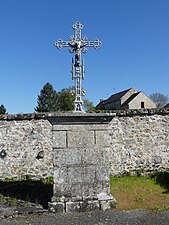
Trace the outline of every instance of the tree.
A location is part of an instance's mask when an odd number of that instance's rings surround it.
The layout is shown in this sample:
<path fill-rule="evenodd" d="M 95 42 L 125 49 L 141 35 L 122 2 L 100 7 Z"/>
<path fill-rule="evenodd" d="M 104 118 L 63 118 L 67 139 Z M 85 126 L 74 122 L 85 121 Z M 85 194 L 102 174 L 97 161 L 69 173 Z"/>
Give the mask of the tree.
<path fill-rule="evenodd" d="M 72 111 L 74 108 L 73 103 L 75 99 L 75 94 L 73 94 L 75 89 L 75 87 L 73 86 L 71 87 L 60 90 L 62 91 L 58 93 L 58 101 L 57 110 L 60 111 Z M 84 99 L 83 104 L 84 102 L 83 107 L 85 111 L 93 110 L 95 109 L 92 102 L 87 99 Z"/>
<path fill-rule="evenodd" d="M 38 95 L 38 99 L 37 102 L 38 106 L 35 109 L 36 112 L 48 112 L 57 111 L 58 96 L 57 92 L 53 89 L 53 87 L 50 83 L 46 83 L 43 87 L 41 91 L 40 90 L 40 95 Z"/>
<path fill-rule="evenodd" d="M 73 93 L 74 87 L 71 87 L 63 89 L 58 93 L 58 98 L 57 111 L 69 111 L 73 110 L 73 102 L 75 98 L 74 94 Z"/>
<path fill-rule="evenodd" d="M 157 106 L 157 108 L 161 108 L 165 105 L 167 104 L 168 100 L 168 96 L 162 94 L 157 92 L 153 93 L 150 95 L 150 97 L 156 104 Z"/>
<path fill-rule="evenodd" d="M 72 111 L 74 108 L 73 103 L 75 99 L 75 95 L 74 92 L 75 88 L 73 86 L 71 87 L 62 89 L 61 91 L 57 93 L 53 88 L 51 84 L 50 83 L 46 83 L 43 87 L 44 88 L 40 91 L 40 95 L 38 95 L 38 99 L 37 101 L 38 105 L 35 109 L 36 112 L 43 112 L 62 111 Z M 84 110 L 86 111 L 93 110 L 94 108 L 93 103 L 86 99 L 84 101 Z"/>
<path fill-rule="evenodd" d="M 87 99 L 85 99 L 83 100 L 84 106 L 84 110 L 87 111 L 91 111 L 95 110 L 95 108 L 92 102 Z"/>
<path fill-rule="evenodd" d="M 6 114 L 6 109 L 4 105 L 0 105 L 0 114 Z"/>

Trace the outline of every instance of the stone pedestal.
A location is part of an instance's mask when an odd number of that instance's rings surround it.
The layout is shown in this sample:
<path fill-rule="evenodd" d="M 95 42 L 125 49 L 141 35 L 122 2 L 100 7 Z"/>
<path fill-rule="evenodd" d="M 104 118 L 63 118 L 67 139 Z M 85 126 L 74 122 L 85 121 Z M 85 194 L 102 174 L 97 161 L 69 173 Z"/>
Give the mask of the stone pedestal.
<path fill-rule="evenodd" d="M 110 146 L 109 139 L 108 124 L 111 119 L 110 116 L 91 114 L 69 114 L 63 117 L 50 118 L 51 122 L 53 125 L 53 142 L 54 164 L 54 191 L 52 200 L 49 204 L 49 210 L 53 212 L 64 212 L 85 211 L 98 210 L 96 209 L 106 210 L 111 208 L 115 208 L 116 202 L 114 198 L 110 195 L 109 182 L 109 169 L 107 163 L 108 162 L 107 157 Z"/>
<path fill-rule="evenodd" d="M 82 212 L 86 211 L 103 210 L 103 211 L 108 210 L 114 208 L 116 208 L 116 200 L 111 196 L 109 196 L 109 199 L 101 200 L 90 200 L 80 201 L 72 202 L 74 201 L 62 202 L 50 202 L 48 203 L 49 207 L 49 210 L 54 213 L 58 213 L 73 212 Z"/>

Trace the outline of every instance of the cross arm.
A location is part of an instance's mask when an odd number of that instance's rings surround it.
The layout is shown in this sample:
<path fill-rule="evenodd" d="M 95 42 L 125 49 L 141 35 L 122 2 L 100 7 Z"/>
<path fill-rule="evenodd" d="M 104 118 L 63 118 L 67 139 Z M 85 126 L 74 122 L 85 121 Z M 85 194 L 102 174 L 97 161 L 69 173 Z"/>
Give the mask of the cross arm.
<path fill-rule="evenodd" d="M 54 46 L 58 48 L 59 50 L 63 48 L 64 47 L 69 47 L 70 46 L 70 42 L 68 41 L 63 41 L 60 37 L 54 44 Z"/>
<path fill-rule="evenodd" d="M 85 41 L 83 42 L 86 48 L 87 47 L 93 47 L 94 49 L 98 49 L 102 44 L 102 42 L 98 39 L 96 38 L 92 41 Z"/>

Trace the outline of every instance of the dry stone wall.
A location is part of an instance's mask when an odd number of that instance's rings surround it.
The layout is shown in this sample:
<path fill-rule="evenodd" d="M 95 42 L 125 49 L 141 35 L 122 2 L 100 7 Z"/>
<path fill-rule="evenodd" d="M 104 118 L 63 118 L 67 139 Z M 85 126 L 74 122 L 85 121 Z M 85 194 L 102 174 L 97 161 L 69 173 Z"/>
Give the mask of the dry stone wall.
<path fill-rule="evenodd" d="M 109 134 L 111 139 L 110 144 L 109 165 L 111 174 L 116 175 L 127 173 L 136 174 L 134 173 L 145 174 L 157 171 L 169 171 L 169 112 L 164 110 L 158 111 L 151 110 L 147 111 L 146 110 L 141 113 L 137 113 L 140 111 L 133 111 L 133 114 L 123 115 L 116 115 L 112 120 L 109 125 Z"/>
<path fill-rule="evenodd" d="M 53 167 L 52 144 L 52 127 L 48 120 L 40 119 L 36 119 L 32 118 L 32 115 L 27 115 L 25 120 L 24 116 L 10 116 L 1 118 L 0 123 L 0 179 L 11 178 L 22 178 L 25 176 L 30 176 L 37 179 L 42 178 L 48 177 L 53 175 Z"/>
<path fill-rule="evenodd" d="M 52 126 L 52 121 L 54 117 L 57 124 L 66 123 L 72 114 L 53 114 L 36 114 L 10 115 L 0 116 L 0 179 L 10 178 L 15 177 L 19 178 L 28 175 L 38 179 L 44 177 L 53 176 L 53 163 L 56 164 L 57 159 L 53 157 L 54 152 L 56 154 L 60 147 L 66 150 L 61 152 L 63 156 L 58 160 L 65 161 L 65 155 L 69 153 L 69 149 L 75 149 L 74 142 L 80 142 L 78 147 L 83 149 L 84 145 L 89 147 L 92 139 L 95 144 L 97 140 L 97 146 L 102 146 L 105 150 L 107 155 L 106 162 L 109 167 L 111 175 L 119 175 L 125 173 L 147 173 L 157 171 L 169 170 L 169 109 L 156 110 L 158 109 L 148 110 L 145 109 L 141 110 L 134 110 L 105 112 L 100 119 L 102 120 L 100 124 L 105 122 L 106 117 L 110 119 L 105 131 L 102 125 L 96 125 L 99 127 L 98 131 L 87 130 L 85 134 L 85 139 L 79 139 L 85 128 L 90 127 L 90 120 L 87 126 L 83 124 L 73 126 L 74 132 L 68 129 L 58 130 Z M 109 147 L 104 147 L 104 133 L 109 140 Z M 92 113 L 93 118 L 99 114 L 99 113 Z M 53 137 L 53 130 L 58 134 Z M 97 148 L 93 153 L 97 154 Z M 81 117 L 79 117 L 79 124 L 81 121 Z M 87 160 L 92 160 L 90 156 Z M 72 119 L 71 124 L 75 123 Z M 79 135 L 77 141 L 77 132 Z M 96 146 L 96 144 L 90 147 Z"/>

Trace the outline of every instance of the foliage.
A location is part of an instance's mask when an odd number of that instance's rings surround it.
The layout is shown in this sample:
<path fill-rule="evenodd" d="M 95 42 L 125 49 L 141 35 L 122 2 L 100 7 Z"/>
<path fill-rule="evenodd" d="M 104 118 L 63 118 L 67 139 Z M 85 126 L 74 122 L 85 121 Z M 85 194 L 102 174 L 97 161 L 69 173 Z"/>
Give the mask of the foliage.
<path fill-rule="evenodd" d="M 6 109 L 4 105 L 0 105 L 0 114 L 6 114 Z"/>
<path fill-rule="evenodd" d="M 73 110 L 73 102 L 75 99 L 74 91 L 75 87 L 71 86 L 73 87 L 66 88 L 61 90 L 62 91 L 58 93 L 58 101 L 57 110 L 60 111 L 69 111 Z M 92 102 L 87 99 L 84 99 L 83 102 L 83 107 L 84 111 L 90 111 L 95 110 L 95 108 Z"/>
<path fill-rule="evenodd" d="M 157 108 L 161 108 L 165 105 L 166 105 L 169 99 L 168 100 L 168 96 L 162 94 L 157 92 L 153 93 L 150 95 L 150 97 L 156 104 L 157 106 Z"/>
<path fill-rule="evenodd" d="M 41 112 L 68 111 L 72 111 L 73 109 L 73 103 L 75 99 L 75 96 L 74 91 L 75 87 L 72 86 L 72 87 L 62 89 L 59 93 L 55 91 L 50 83 L 46 83 L 43 87 L 44 88 L 40 91 L 40 95 L 38 95 L 38 99 L 37 101 L 38 105 L 35 109 L 36 112 Z M 94 110 L 94 107 L 92 102 L 85 98 L 83 107 L 85 111 Z"/>
<path fill-rule="evenodd" d="M 85 99 L 83 100 L 84 106 L 85 107 L 83 107 L 85 111 L 91 111 L 95 110 L 95 108 L 92 102 L 87 99 Z"/>
<path fill-rule="evenodd" d="M 69 88 L 62 89 L 58 94 L 57 110 L 58 111 L 69 111 L 73 110 L 73 102 L 75 98 L 73 93 L 72 95 L 73 92 L 72 92 L 74 88 L 73 87 L 69 87 Z"/>
<path fill-rule="evenodd" d="M 49 177 L 42 179 L 41 180 L 42 183 L 45 184 L 53 184 L 54 183 L 53 178 L 54 177 L 50 176 Z"/>
<path fill-rule="evenodd" d="M 38 99 L 37 102 L 38 106 L 35 109 L 36 112 L 50 112 L 55 111 L 57 110 L 58 96 L 57 92 L 53 89 L 53 87 L 50 83 L 46 83 L 43 87 L 41 91 L 40 90 L 40 95 L 38 95 Z"/>

